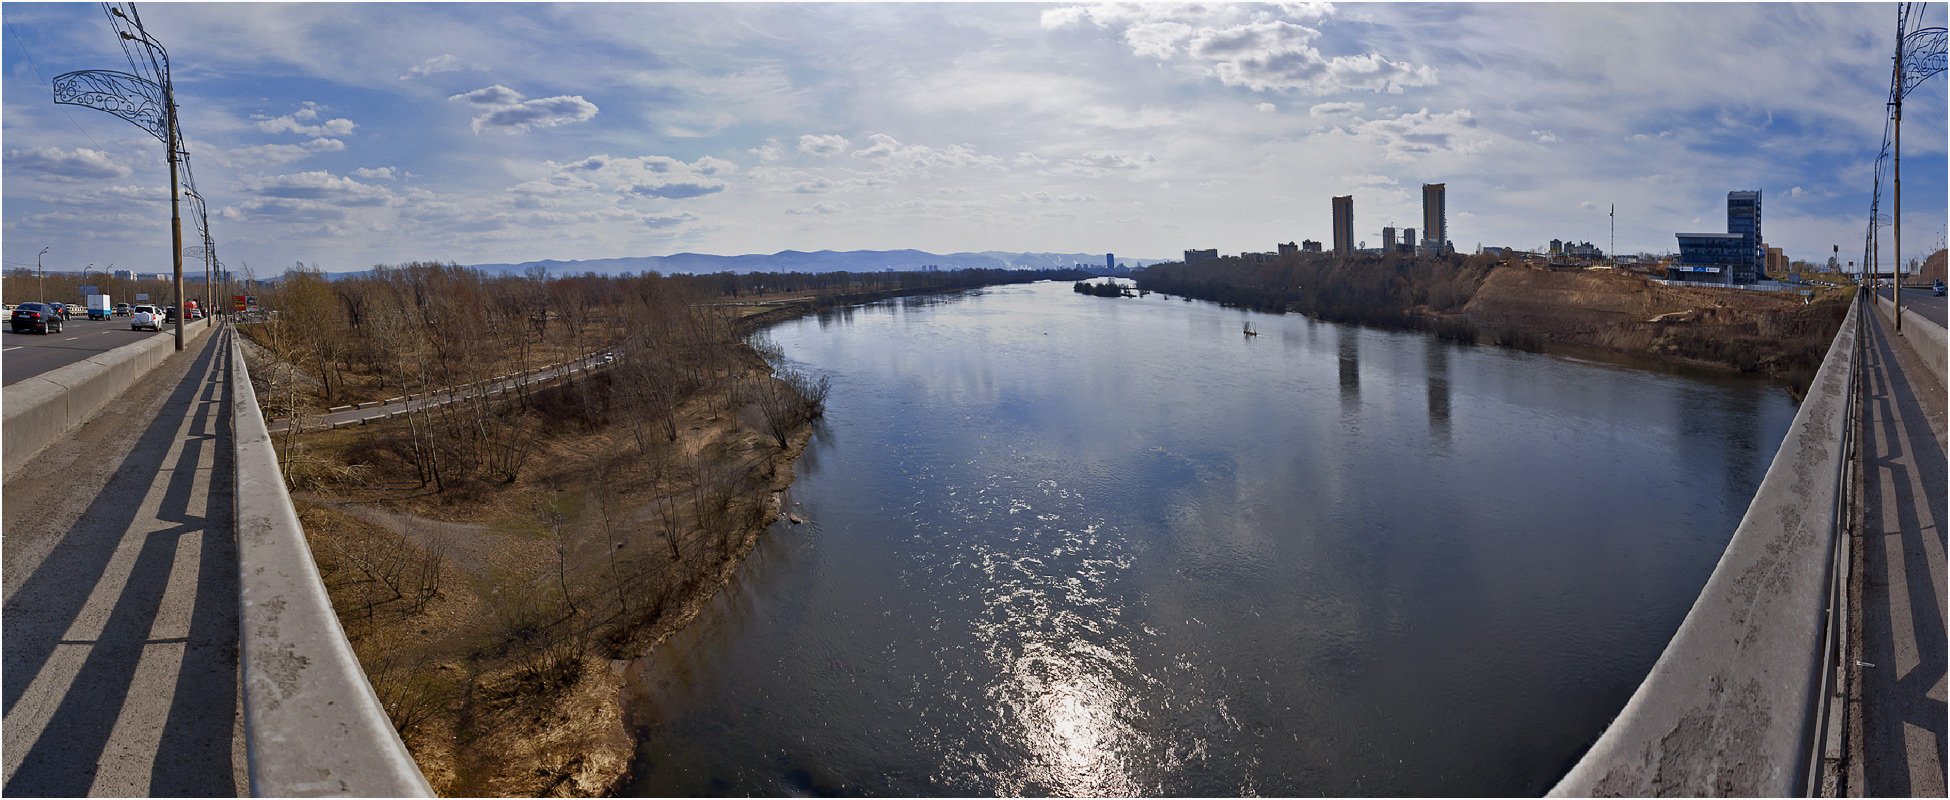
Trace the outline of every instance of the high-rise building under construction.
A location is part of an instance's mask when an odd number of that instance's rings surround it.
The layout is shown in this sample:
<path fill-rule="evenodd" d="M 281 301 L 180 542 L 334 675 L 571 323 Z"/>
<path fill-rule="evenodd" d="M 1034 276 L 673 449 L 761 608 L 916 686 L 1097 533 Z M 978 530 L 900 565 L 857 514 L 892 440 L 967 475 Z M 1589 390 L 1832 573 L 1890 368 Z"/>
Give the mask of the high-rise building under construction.
<path fill-rule="evenodd" d="M 1332 197 L 1334 249 L 1336 255 L 1346 257 L 1354 254 L 1355 248 L 1353 221 L 1353 195 Z"/>
<path fill-rule="evenodd" d="M 1422 233 L 1425 250 L 1431 254 L 1440 254 L 1449 239 L 1446 226 L 1446 184 L 1423 184 L 1423 222 Z"/>

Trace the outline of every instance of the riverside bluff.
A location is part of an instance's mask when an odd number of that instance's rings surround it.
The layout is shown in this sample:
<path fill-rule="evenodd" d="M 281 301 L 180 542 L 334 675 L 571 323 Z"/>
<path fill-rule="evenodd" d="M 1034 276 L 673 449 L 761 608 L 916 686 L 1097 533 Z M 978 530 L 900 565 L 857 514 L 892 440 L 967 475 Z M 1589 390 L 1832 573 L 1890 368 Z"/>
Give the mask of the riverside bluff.
<path fill-rule="evenodd" d="M 627 727 L 623 667 L 687 624 L 730 577 L 776 519 L 823 400 L 824 383 L 780 366 L 763 328 L 822 308 L 997 284 L 1080 276 L 1080 272 L 965 271 L 847 275 L 496 277 L 450 265 L 414 264 L 348 280 L 303 273 L 286 277 L 267 303 L 281 314 L 240 328 L 265 412 L 293 430 L 273 437 L 316 562 L 341 622 L 381 702 L 436 793 L 453 796 L 604 796 L 626 781 L 636 745 Z M 595 351 L 613 354 L 604 369 L 524 388 L 494 402 L 475 397 L 361 426 L 304 432 L 303 420 L 330 407 L 386 399 L 567 361 Z M 481 328 L 483 313 L 505 324 Z"/>
<path fill-rule="evenodd" d="M 352 282 L 289 277 L 278 290 L 282 318 L 242 328 L 267 413 L 298 419 L 327 407 L 454 385 L 607 349 L 617 357 L 610 367 L 569 381 L 523 388 L 509 403 L 462 402 L 366 426 L 276 437 L 309 543 L 345 630 L 383 703 L 430 783 L 443 795 L 608 796 L 626 781 L 636 746 L 628 728 L 623 668 L 690 622 L 779 518 L 795 462 L 810 437 L 817 385 L 766 362 L 763 328 L 822 308 L 985 285 L 1082 277 L 1077 272 L 976 275 L 582 277 L 523 282 L 441 265 L 413 265 Z M 1441 261 L 1349 276 L 1343 288 L 1305 290 L 1303 280 L 1332 286 L 1332 272 L 1295 270 L 1262 284 L 1223 270 L 1192 275 L 1157 266 L 1140 273 L 1140 286 L 1242 305 L 1304 311 L 1332 320 L 1387 324 L 1509 344 L 1578 340 L 1595 329 L 1625 343 L 1631 319 L 1662 332 L 1644 343 L 1678 362 L 1713 325 L 1733 326 L 1751 338 L 1821 319 L 1764 296 L 1758 317 L 1729 291 L 1695 299 L 1619 282 L 1630 276 L 1568 275 Z M 485 307 L 509 322 L 483 330 L 476 325 Z"/>
<path fill-rule="evenodd" d="M 1797 397 L 1806 389 L 1843 319 L 1854 288 L 1817 288 L 1808 301 L 1798 294 L 1659 284 L 1638 273 L 1607 269 L 1561 270 L 1532 267 L 1484 256 L 1361 256 L 1343 260 L 1314 256 L 1289 257 L 1274 263 L 1249 263 L 1233 258 L 1155 265 L 1132 273 L 1140 289 L 1273 312 L 1296 312 L 1324 320 L 1424 331 L 1448 338 L 1546 350 L 1601 351 L 1688 367 L 1761 374 L 1787 381 Z"/>

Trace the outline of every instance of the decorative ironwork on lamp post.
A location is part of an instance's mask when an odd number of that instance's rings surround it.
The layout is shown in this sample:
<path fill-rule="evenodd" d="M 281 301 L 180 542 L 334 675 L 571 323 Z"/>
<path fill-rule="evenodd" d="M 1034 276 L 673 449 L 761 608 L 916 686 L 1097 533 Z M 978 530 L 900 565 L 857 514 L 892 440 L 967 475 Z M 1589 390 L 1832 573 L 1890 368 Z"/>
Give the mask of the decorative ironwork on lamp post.
<path fill-rule="evenodd" d="M 131 4 L 126 12 L 115 6 L 104 5 L 121 39 L 143 45 L 157 79 L 153 80 L 129 73 L 109 70 L 81 70 L 56 76 L 53 80 L 54 102 L 95 108 L 125 119 L 149 132 L 164 144 L 170 171 L 174 285 L 178 313 L 175 334 L 175 349 L 184 350 L 183 320 L 185 316 L 182 265 L 182 244 L 178 161 L 188 153 L 181 139 L 166 49 L 144 30 Z M 128 24 L 133 33 L 116 23 L 117 19 Z M 130 53 L 131 66 L 137 61 Z"/>
<path fill-rule="evenodd" d="M 1899 5 L 1897 40 L 1889 103 L 1892 109 L 1893 137 L 1893 257 L 1891 270 L 1893 306 L 1896 332 L 1901 334 L 1901 246 L 1900 135 L 1903 99 L 1922 82 L 1943 72 L 1946 65 L 1946 29 L 1941 27 L 1909 30 L 1912 12 L 1919 19 L 1922 11 L 1910 2 Z"/>

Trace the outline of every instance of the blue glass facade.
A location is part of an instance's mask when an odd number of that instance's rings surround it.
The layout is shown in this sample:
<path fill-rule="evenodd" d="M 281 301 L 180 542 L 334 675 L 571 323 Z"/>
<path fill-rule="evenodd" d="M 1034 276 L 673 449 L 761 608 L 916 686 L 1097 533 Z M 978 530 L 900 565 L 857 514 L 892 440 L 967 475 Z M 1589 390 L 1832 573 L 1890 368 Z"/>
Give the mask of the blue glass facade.
<path fill-rule="evenodd" d="M 1727 233 L 1677 233 L 1680 255 L 1668 274 L 1671 279 L 1727 284 L 1752 284 L 1765 277 L 1765 254 L 1761 230 L 1761 192 L 1757 190 L 1728 192 Z"/>

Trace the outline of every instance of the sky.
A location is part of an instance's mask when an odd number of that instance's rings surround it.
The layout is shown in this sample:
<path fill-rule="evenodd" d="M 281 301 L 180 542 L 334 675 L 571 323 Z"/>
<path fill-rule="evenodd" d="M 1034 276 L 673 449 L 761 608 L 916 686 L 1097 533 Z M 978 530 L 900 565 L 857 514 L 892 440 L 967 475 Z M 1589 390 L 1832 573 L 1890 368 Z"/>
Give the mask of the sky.
<path fill-rule="evenodd" d="M 1727 191 L 1762 189 L 1764 237 L 1794 259 L 1860 261 L 1882 140 L 1897 15 L 1895 3 L 1108 5 L 1001 3 L 582 4 L 146 3 L 136 7 L 147 32 L 168 49 L 182 129 L 220 260 L 266 277 L 301 263 L 336 272 L 423 260 L 469 264 L 708 253 L 915 248 L 928 251 L 1114 252 L 1132 258 L 1175 258 L 1186 248 L 1268 252 L 1284 241 L 1331 240 L 1331 197 L 1354 195 L 1356 238 L 1378 247 L 1383 225 L 1421 228 L 1420 184 L 1446 184 L 1450 241 L 1467 253 L 1482 245 L 1541 249 L 1551 239 L 1586 241 L 1624 253 L 1675 251 L 1674 232 L 1724 232 Z M 161 143 L 141 128 L 96 109 L 52 102 L 51 79 L 74 69 L 130 69 L 107 15 L 98 3 L 1 4 L 0 249 L 6 268 L 45 265 L 166 271 L 170 261 L 168 172 Z M 1946 223 L 1946 81 L 1938 75 L 1908 96 L 1902 129 L 1903 239 L 1908 254 L 1942 246 Z M 1930 5 L 1925 24 L 1945 25 L 1944 4 Z"/>

